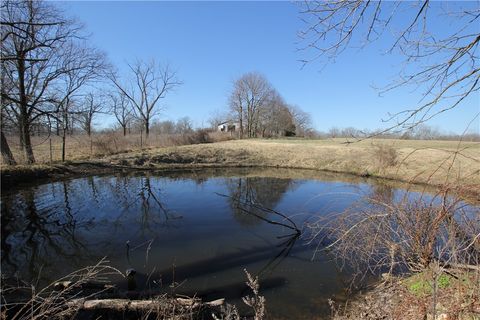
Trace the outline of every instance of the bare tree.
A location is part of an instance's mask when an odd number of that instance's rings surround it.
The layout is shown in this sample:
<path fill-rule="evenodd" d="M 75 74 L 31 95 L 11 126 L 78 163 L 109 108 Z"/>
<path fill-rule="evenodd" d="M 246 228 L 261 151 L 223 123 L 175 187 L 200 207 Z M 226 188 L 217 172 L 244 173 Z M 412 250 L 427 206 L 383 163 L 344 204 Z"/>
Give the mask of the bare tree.
<path fill-rule="evenodd" d="M 284 136 L 292 134 L 295 132 L 294 120 L 288 106 L 279 93 L 274 90 L 272 90 L 269 97 L 260 112 L 259 121 L 259 125 L 262 137 L 271 136 Z"/>
<path fill-rule="evenodd" d="M 70 43 L 63 54 L 63 59 L 62 64 L 66 71 L 63 76 L 58 79 L 56 86 L 55 102 L 56 106 L 54 114 L 57 119 L 57 125 L 61 126 L 62 146 L 62 161 L 65 161 L 66 151 L 66 136 L 68 131 L 73 134 L 75 118 L 82 124 L 89 122 L 87 133 L 90 133 L 92 112 L 96 113 L 96 107 L 91 110 L 82 110 L 78 101 L 84 98 L 84 94 L 82 90 L 85 86 L 101 79 L 105 76 L 110 67 L 107 62 L 103 53 L 88 47 Z M 87 107 L 84 109 L 91 109 Z"/>
<path fill-rule="evenodd" d="M 115 93 L 108 94 L 112 104 L 112 111 L 117 121 L 121 127 L 123 131 L 123 135 L 126 136 L 128 127 L 132 119 L 132 109 L 128 99 L 123 93 L 119 92 Z"/>
<path fill-rule="evenodd" d="M 160 109 L 157 102 L 166 97 L 167 93 L 183 83 L 177 79 L 176 73 L 167 65 L 163 67 L 159 66 L 154 60 L 147 62 L 138 60 L 135 64 L 128 64 L 132 78 L 129 83 L 122 83 L 116 75 L 112 75 L 111 79 L 114 84 L 127 98 L 133 106 L 135 114 L 143 123 L 146 135 L 148 137 L 152 118 L 159 113 Z"/>
<path fill-rule="evenodd" d="M 175 125 L 175 132 L 179 134 L 188 134 L 193 132 L 193 127 L 191 119 L 188 117 L 183 117 L 179 119 L 178 119 Z"/>
<path fill-rule="evenodd" d="M 11 102 L 11 111 L 15 116 L 19 128 L 20 142 L 27 163 L 35 163 L 31 140 L 31 125 L 38 118 L 48 115 L 55 116 L 62 106 L 69 105 L 68 100 L 71 96 L 85 81 L 71 79 L 79 76 L 83 72 L 89 74 L 96 73 L 98 64 L 103 62 L 101 55 L 81 44 L 83 37 L 81 33 L 82 27 L 73 21 L 65 18 L 62 12 L 49 3 L 41 1 L 24 1 L 7 1 L 3 3 L 1 15 L 1 32 L 2 42 L 1 51 L 2 71 L 5 75 L 5 87 L 14 90 L 4 90 L 2 84 L 2 98 Z M 68 89 L 62 88 L 62 83 L 68 82 Z M 83 55 L 89 57 L 84 60 L 78 60 Z"/>
<path fill-rule="evenodd" d="M 245 129 L 248 137 L 256 137 L 259 123 L 259 118 L 261 109 L 264 108 L 272 93 L 272 88 L 266 77 L 259 73 L 255 72 L 251 72 L 245 74 L 234 82 L 234 87 L 230 96 L 229 104 L 231 112 L 233 113 L 238 120 L 240 127 L 240 138 L 243 138 Z"/>
<path fill-rule="evenodd" d="M 240 134 L 239 135 L 240 139 L 243 139 L 244 135 L 244 111 L 246 107 L 244 99 L 242 97 L 242 89 L 239 83 L 235 81 L 234 88 L 229 98 L 229 106 L 230 110 L 239 123 Z"/>
<path fill-rule="evenodd" d="M 82 122 L 81 124 L 83 129 L 89 137 L 91 136 L 93 119 L 96 114 L 103 112 L 104 108 L 104 101 L 102 101 L 102 98 L 98 93 L 96 94 L 90 92 L 85 96 L 84 100 L 84 104 L 80 112 L 79 111 Z"/>
<path fill-rule="evenodd" d="M 61 160 L 65 162 L 66 156 L 66 140 L 67 132 L 72 125 L 73 127 L 73 121 L 68 120 L 73 116 L 73 110 L 76 104 L 75 101 L 72 97 L 68 95 L 58 106 L 58 108 L 55 113 L 58 120 L 58 123 L 61 127 L 62 147 L 62 151 Z"/>
<path fill-rule="evenodd" d="M 0 146 L 2 157 L 4 163 L 10 165 L 16 165 L 17 163 L 12 153 L 5 135 L 4 130 L 6 126 L 7 119 L 12 123 L 12 115 L 7 114 L 9 110 L 8 105 L 12 103 L 12 102 L 4 98 L 3 92 L 10 93 L 9 91 L 13 89 L 12 86 L 8 86 L 9 83 L 6 80 L 6 76 L 4 72 L 0 72 L 0 85 L 2 88 L 2 95 L 0 98 L 0 129 L 1 137 Z M 3 65 L 3 60 L 1 62 Z"/>
<path fill-rule="evenodd" d="M 226 121 L 230 118 L 230 116 L 227 112 L 220 110 L 214 110 L 210 115 L 207 121 L 212 131 L 213 130 L 217 130 L 218 125 Z"/>
<path fill-rule="evenodd" d="M 313 56 L 306 58 L 305 63 L 322 58 L 334 59 L 351 46 L 364 46 L 390 34 L 394 35 L 386 52 L 398 52 L 405 56 L 405 67 L 400 71 L 398 80 L 386 86 L 383 92 L 410 84 L 423 88 L 422 98 L 418 104 L 401 112 L 390 115 L 388 119 L 392 125 L 383 131 L 409 129 L 430 119 L 435 116 L 458 106 L 468 97 L 479 90 L 480 69 L 478 61 L 478 50 L 480 39 L 478 28 L 478 20 L 480 16 L 479 2 L 453 2 L 411 1 L 364 1 L 360 0 L 348 1 L 331 0 L 327 1 L 305 1 L 301 6 L 302 17 L 307 27 L 300 34 L 306 45 L 302 48 L 309 52 L 313 52 Z M 444 25 L 449 25 L 449 30 L 433 30 L 431 26 L 435 20 Z"/>
<path fill-rule="evenodd" d="M 1 148 L 2 158 L 4 162 L 5 163 L 9 165 L 16 165 L 16 162 L 10 149 L 8 143 L 4 134 L 3 130 L 1 130 Z"/>
<path fill-rule="evenodd" d="M 176 123 L 170 120 L 166 120 L 164 121 L 154 121 L 151 126 L 151 131 L 156 133 L 157 134 L 162 135 L 167 134 L 174 134 L 176 129 Z"/>
<path fill-rule="evenodd" d="M 307 132 L 311 131 L 312 124 L 311 115 L 308 113 L 304 111 L 299 107 L 294 105 L 292 105 L 288 107 L 290 113 L 293 118 L 294 123 L 295 127 L 295 131 L 297 136 L 305 136 Z"/>
<path fill-rule="evenodd" d="M 4 133 L 4 123 L 5 125 L 4 118 L 4 104 L 3 106 L 4 101 L 5 100 L 1 99 L 1 117 L 0 121 L 1 121 L 0 127 L 1 125 L 0 131 L 1 137 L 0 146 L 2 157 L 4 163 L 10 165 L 15 165 L 17 164 L 15 159 L 10 149 L 8 142 Z"/>

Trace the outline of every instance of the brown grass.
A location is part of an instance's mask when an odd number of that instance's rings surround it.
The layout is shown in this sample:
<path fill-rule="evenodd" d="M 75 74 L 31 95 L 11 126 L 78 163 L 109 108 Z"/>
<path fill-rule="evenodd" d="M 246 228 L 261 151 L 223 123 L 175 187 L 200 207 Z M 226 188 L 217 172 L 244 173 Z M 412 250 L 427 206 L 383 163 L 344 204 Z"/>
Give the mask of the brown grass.
<path fill-rule="evenodd" d="M 403 181 L 420 183 L 439 184 L 454 182 L 465 187 L 480 186 L 479 164 L 480 160 L 480 144 L 469 142 L 462 143 L 446 141 L 369 140 L 351 144 L 343 144 L 344 140 L 337 139 L 333 140 L 264 140 L 257 139 L 253 140 L 236 140 L 204 145 L 195 145 L 152 149 L 141 153 L 131 153 L 109 157 L 112 162 L 132 163 L 136 158 L 143 157 L 145 166 L 162 167 L 181 164 L 186 167 L 207 165 L 226 166 L 255 166 L 311 169 L 350 173 L 365 176 L 374 176 Z M 378 145 L 382 145 L 380 155 L 387 154 L 383 160 L 378 160 Z"/>
<path fill-rule="evenodd" d="M 390 145 L 383 143 L 379 144 L 373 145 L 372 156 L 376 162 L 377 166 L 380 170 L 385 170 L 386 168 L 395 166 L 398 162 L 398 154 L 396 149 Z"/>
<path fill-rule="evenodd" d="M 90 140 L 85 136 L 70 136 L 67 141 L 67 160 L 85 160 L 90 159 L 108 164 L 161 169 L 167 168 L 218 167 L 222 166 L 299 168 L 348 173 L 363 176 L 374 176 L 401 181 L 439 185 L 452 184 L 459 188 L 473 190 L 472 194 L 478 194 L 480 183 L 480 143 L 472 142 L 405 140 L 372 139 L 345 145 L 345 139 L 312 140 L 292 139 L 267 139 L 233 140 L 206 144 L 178 145 L 196 142 L 179 136 L 161 136 L 151 135 L 146 147 L 140 150 L 140 136 L 118 136 L 110 137 L 106 134 L 92 137 L 92 141 L 98 141 L 90 154 Z M 34 152 L 39 163 L 49 163 L 49 146 L 48 142 L 36 145 Z M 52 137 L 54 148 L 54 162 L 60 159 L 60 141 L 58 137 Z M 229 136 L 210 134 L 210 140 L 217 141 L 230 138 Z M 35 137 L 35 143 L 43 139 Z M 18 156 L 18 148 L 13 151 Z"/>
<path fill-rule="evenodd" d="M 232 138 L 230 134 L 216 132 L 210 133 L 203 130 L 199 130 L 189 134 L 182 135 L 178 134 L 163 135 L 151 134 L 147 140 L 144 135 L 136 134 L 132 134 L 125 136 L 119 133 L 114 132 L 110 132 L 99 134 L 94 134 L 90 137 L 86 135 L 68 135 L 66 138 L 66 153 L 65 160 L 70 161 L 90 159 L 118 153 L 133 152 L 154 148 L 185 145 L 200 143 L 208 143 L 228 140 Z M 49 137 L 35 136 L 32 137 L 32 142 L 34 153 L 37 163 L 42 164 L 61 161 L 62 151 L 62 137 L 53 135 Z M 20 164 L 26 163 L 19 145 L 18 137 L 9 136 L 7 139 L 12 152 L 16 160 Z"/>

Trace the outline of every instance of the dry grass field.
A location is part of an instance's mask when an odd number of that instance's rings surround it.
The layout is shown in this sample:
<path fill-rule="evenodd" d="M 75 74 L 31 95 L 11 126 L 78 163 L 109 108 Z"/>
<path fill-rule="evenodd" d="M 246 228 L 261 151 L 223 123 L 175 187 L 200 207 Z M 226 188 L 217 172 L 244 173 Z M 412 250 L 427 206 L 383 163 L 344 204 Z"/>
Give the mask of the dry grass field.
<path fill-rule="evenodd" d="M 228 138 L 224 136 L 213 137 L 214 143 L 182 145 L 195 142 L 178 136 L 151 136 L 147 144 L 143 138 L 140 146 L 140 136 L 131 135 L 126 137 L 110 134 L 93 136 L 91 140 L 85 136 L 74 136 L 67 139 L 66 159 L 73 162 L 80 161 L 84 163 L 90 161 L 103 164 L 147 168 L 184 168 L 220 166 L 301 168 L 349 173 L 357 175 L 381 177 L 401 181 L 439 185 L 444 183 L 471 188 L 480 187 L 480 143 L 475 142 L 372 139 L 347 144 L 345 139 L 303 140 L 305 139 L 258 139 L 219 141 Z M 40 137 L 36 137 L 34 150 L 38 163 L 50 163 L 49 140 L 42 142 Z M 60 139 L 56 137 L 52 140 L 53 162 L 58 163 L 61 153 Z M 18 149 L 12 144 L 15 156 L 21 160 Z"/>
<path fill-rule="evenodd" d="M 139 134 L 131 134 L 124 136 L 120 133 L 110 133 L 94 134 L 90 137 L 84 134 L 80 135 L 66 135 L 65 158 L 66 161 L 82 160 L 96 158 L 111 154 L 138 151 L 146 149 L 189 144 L 198 142 L 198 136 L 194 133 L 188 135 L 166 134 L 161 135 L 155 134 L 151 134 L 148 140 Z M 32 140 L 33 150 L 37 164 L 44 164 L 61 161 L 62 153 L 62 139 L 60 136 L 53 135 L 45 137 L 33 135 Z M 18 137 L 9 136 L 7 139 L 12 152 L 16 160 L 20 164 L 26 163 L 21 151 Z M 230 134 L 216 133 L 210 133 L 208 138 L 212 141 L 220 141 L 232 138 Z"/>
<path fill-rule="evenodd" d="M 285 139 L 234 140 L 215 143 L 151 149 L 138 152 L 110 156 L 108 160 L 114 163 L 155 167 L 162 167 L 170 165 L 199 166 L 217 165 L 234 166 L 255 166 L 311 169 L 350 173 L 365 176 L 375 176 L 404 181 L 420 183 L 439 184 L 449 183 L 453 184 L 474 185 L 480 184 L 480 143 L 470 142 L 394 140 L 366 140 L 345 145 L 345 139 L 314 140 Z"/>

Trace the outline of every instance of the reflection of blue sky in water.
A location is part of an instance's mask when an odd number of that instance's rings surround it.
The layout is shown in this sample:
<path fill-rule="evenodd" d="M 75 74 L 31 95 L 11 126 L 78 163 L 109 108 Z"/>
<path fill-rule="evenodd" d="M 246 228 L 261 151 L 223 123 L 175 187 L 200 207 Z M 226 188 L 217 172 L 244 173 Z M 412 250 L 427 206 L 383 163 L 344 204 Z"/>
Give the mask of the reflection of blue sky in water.
<path fill-rule="evenodd" d="M 2 194 L 2 272 L 6 277 L 15 274 L 24 279 L 35 279 L 41 271 L 41 283 L 52 281 L 80 267 L 93 264 L 106 255 L 113 265 L 123 271 L 131 266 L 138 271 L 140 282 L 145 283 L 148 274 L 166 289 L 172 281 L 183 283 L 177 291 L 186 293 L 201 292 L 210 297 L 223 296 L 237 298 L 240 293 L 231 284 L 244 282 L 243 267 L 254 273 L 262 271 L 261 276 L 270 309 L 297 316 L 299 311 L 306 314 L 329 313 L 325 300 L 334 294 L 341 295 L 346 277 L 323 255 L 317 256 L 315 261 L 311 261 L 314 248 L 306 246 L 304 241 L 277 237 L 292 233 L 288 228 L 268 224 L 237 209 L 237 204 L 231 198 L 219 196 L 221 194 L 264 205 L 293 217 L 299 226 L 317 216 L 345 210 L 356 201 L 373 193 L 390 198 L 403 193 L 385 185 L 331 181 L 249 177 L 178 178 L 140 175 L 130 176 L 119 175 L 80 178 L 35 186 Z M 130 244 L 130 264 L 126 256 L 126 241 Z M 274 216 L 267 214 L 270 219 L 279 220 Z M 175 276 L 171 269 L 175 265 Z"/>

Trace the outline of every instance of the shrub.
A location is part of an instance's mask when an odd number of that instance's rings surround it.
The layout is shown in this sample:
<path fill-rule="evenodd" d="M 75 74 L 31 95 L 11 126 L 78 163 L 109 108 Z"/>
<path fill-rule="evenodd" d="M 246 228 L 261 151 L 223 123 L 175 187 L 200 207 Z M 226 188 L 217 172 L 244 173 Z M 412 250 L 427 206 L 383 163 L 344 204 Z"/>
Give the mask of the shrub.
<path fill-rule="evenodd" d="M 92 146 L 94 147 L 97 154 L 109 155 L 118 152 L 117 138 L 116 137 L 114 133 L 107 133 L 98 137 L 93 141 L 92 142 Z"/>
<path fill-rule="evenodd" d="M 373 157 L 379 169 L 386 169 L 386 168 L 395 166 L 398 162 L 398 154 L 395 148 L 389 145 L 385 144 L 375 144 L 373 150 Z"/>
<path fill-rule="evenodd" d="M 478 238 L 479 228 L 476 218 L 479 213 L 478 208 L 466 207 L 460 199 L 444 194 L 432 199 L 421 198 L 412 200 L 412 194 L 406 193 L 401 200 L 391 199 L 368 198 L 369 205 L 365 207 L 354 206 L 348 210 L 323 217 L 310 226 L 315 235 L 342 264 L 347 264 L 360 274 L 369 271 L 385 270 L 402 272 L 407 271 L 416 272 L 424 270 L 434 262 L 438 262 L 442 264 L 450 263 L 471 264 L 476 265 L 480 260 L 480 242 Z M 441 285 L 447 285 L 448 279 L 441 278 Z M 360 206 L 364 205 L 363 201 Z"/>
<path fill-rule="evenodd" d="M 210 139 L 209 132 L 209 131 L 205 129 L 197 129 L 191 136 L 191 140 L 192 144 L 207 143 L 209 143 L 214 142 Z"/>
<path fill-rule="evenodd" d="M 212 142 L 218 142 L 225 141 L 234 140 L 237 134 L 236 132 L 224 132 L 212 131 L 214 132 L 209 132 L 209 137 Z"/>

